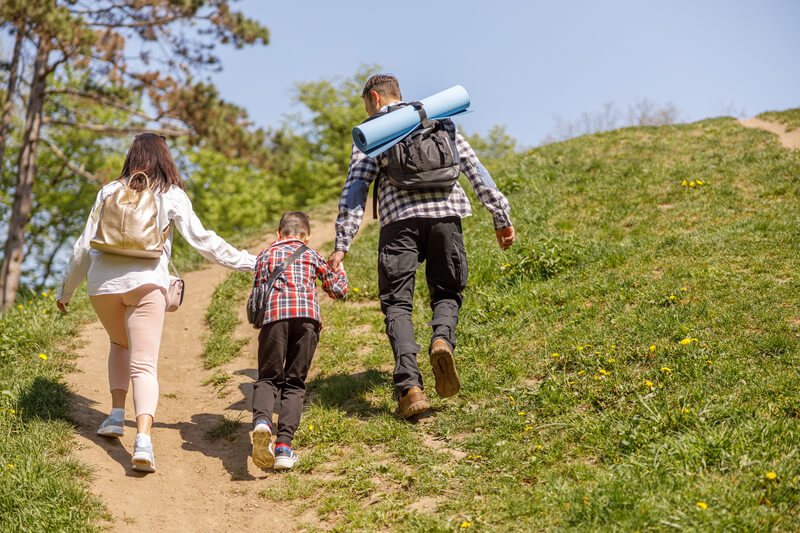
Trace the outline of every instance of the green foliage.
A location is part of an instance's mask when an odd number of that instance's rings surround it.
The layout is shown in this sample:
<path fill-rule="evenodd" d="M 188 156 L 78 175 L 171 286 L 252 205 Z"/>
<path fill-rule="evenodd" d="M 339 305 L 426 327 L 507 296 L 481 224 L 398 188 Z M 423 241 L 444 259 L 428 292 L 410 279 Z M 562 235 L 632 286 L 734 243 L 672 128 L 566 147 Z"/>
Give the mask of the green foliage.
<path fill-rule="evenodd" d="M 465 136 L 470 144 L 484 164 L 507 158 L 511 156 L 516 152 L 517 146 L 517 141 L 506 130 L 506 126 L 494 125 L 485 138 L 476 133 L 471 136 Z"/>
<path fill-rule="evenodd" d="M 86 491 L 90 473 L 88 469 L 70 457 L 73 433 L 68 417 L 71 395 L 60 377 L 69 364 L 69 355 L 58 348 L 74 336 L 80 324 L 89 318 L 91 311 L 86 296 L 75 297 L 70 306 L 71 313 L 62 316 L 56 309 L 52 294 L 20 294 L 19 304 L 0 315 L 0 513 L 4 531 L 91 531 L 99 529 L 99 521 L 107 516 L 99 500 Z"/>
<path fill-rule="evenodd" d="M 378 66 L 364 65 L 353 77 L 297 83 L 295 101 L 305 107 L 304 112 L 290 117 L 286 126 L 272 136 L 274 158 L 272 164 L 276 172 L 285 178 L 282 187 L 283 195 L 292 197 L 294 206 L 315 205 L 334 198 L 339 194 L 346 175 L 352 147 L 352 128 L 366 118 L 361 92 L 368 77 L 379 70 Z"/>

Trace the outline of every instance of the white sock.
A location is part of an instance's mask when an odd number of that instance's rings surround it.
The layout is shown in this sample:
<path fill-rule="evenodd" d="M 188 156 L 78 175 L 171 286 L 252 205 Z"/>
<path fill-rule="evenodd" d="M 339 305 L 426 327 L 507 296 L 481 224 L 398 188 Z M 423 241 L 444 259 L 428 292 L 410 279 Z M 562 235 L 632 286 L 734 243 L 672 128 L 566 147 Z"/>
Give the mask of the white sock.
<path fill-rule="evenodd" d="M 112 408 L 109 416 L 114 419 L 117 420 L 124 420 L 124 408 Z"/>
<path fill-rule="evenodd" d="M 137 433 L 135 441 L 135 445 L 144 447 L 151 446 L 151 439 L 150 435 L 142 433 Z"/>

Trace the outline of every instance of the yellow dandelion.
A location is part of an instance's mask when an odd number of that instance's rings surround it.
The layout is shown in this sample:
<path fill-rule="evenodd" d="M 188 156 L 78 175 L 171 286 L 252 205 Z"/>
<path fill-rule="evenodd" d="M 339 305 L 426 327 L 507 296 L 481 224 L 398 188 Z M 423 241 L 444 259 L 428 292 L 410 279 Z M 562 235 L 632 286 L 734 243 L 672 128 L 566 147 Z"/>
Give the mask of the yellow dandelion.
<path fill-rule="evenodd" d="M 684 338 L 678 343 L 681 345 L 687 345 L 694 341 L 690 338 Z"/>
<path fill-rule="evenodd" d="M 529 426 L 525 427 L 524 431 L 532 431 L 534 428 L 532 426 Z"/>
<path fill-rule="evenodd" d="M 525 415 L 525 412 L 524 411 L 520 411 L 519 410 L 518 415 Z"/>
<path fill-rule="evenodd" d="M 598 375 L 595 375 L 594 378 L 595 380 L 599 380 L 602 378 Z"/>
<path fill-rule="evenodd" d="M 683 180 L 681 184 L 681 186 L 685 186 L 687 185 L 687 181 L 685 180 Z"/>
<path fill-rule="evenodd" d="M 465 529 L 471 527 L 472 524 L 470 522 L 466 521 L 465 521 L 461 523 L 460 527 L 461 529 Z"/>
<path fill-rule="evenodd" d="M 655 345 L 651 345 L 649 348 L 650 352 L 654 352 L 656 351 L 656 347 Z"/>
<path fill-rule="evenodd" d="M 42 353 L 41 352 L 38 356 L 41 360 L 46 361 L 48 358 L 46 354 Z"/>
<path fill-rule="evenodd" d="M 607 375 L 610 373 L 601 367 L 597 372 L 603 375 Z"/>
<path fill-rule="evenodd" d="M 664 372 L 672 372 L 672 370 L 670 368 L 666 367 L 661 367 L 661 369 L 660 370 Z"/>
<path fill-rule="evenodd" d="M 707 505 L 705 502 L 700 501 L 696 503 L 696 505 L 697 507 L 702 510 L 706 510 L 708 506 Z"/>
<path fill-rule="evenodd" d="M 612 349 L 615 349 L 616 347 L 615 343 L 614 345 L 613 343 L 611 346 Z"/>
<path fill-rule="evenodd" d="M 575 383 L 574 381 L 568 381 L 568 385 L 571 385 Z"/>
<path fill-rule="evenodd" d="M 645 379 L 644 384 L 649 387 L 653 387 L 653 383 L 650 381 L 646 380 Z"/>
<path fill-rule="evenodd" d="M 671 300 L 675 300 L 676 298 L 676 296 L 674 295 L 670 295 L 669 299 Z"/>
<path fill-rule="evenodd" d="M 685 292 L 689 290 L 685 287 L 682 287 L 680 290 L 683 292 Z"/>
<path fill-rule="evenodd" d="M 42 296 L 46 297 L 48 296 L 48 292 L 45 291 L 45 292 L 40 293 L 42 294 Z"/>
<path fill-rule="evenodd" d="M 19 308 L 17 309 L 23 309 L 23 305 L 19 304 L 17 307 Z"/>
<path fill-rule="evenodd" d="M 584 348 L 582 346 L 578 346 L 576 348 L 578 351 L 582 351 Z"/>
<path fill-rule="evenodd" d="M 543 447 L 542 445 L 538 445 L 537 444 L 536 449 L 540 450 L 544 448 Z"/>
<path fill-rule="evenodd" d="M 690 187 L 695 187 L 695 183 L 694 181 L 690 181 L 689 184 Z"/>
<path fill-rule="evenodd" d="M 555 352 L 551 354 L 553 358 L 557 358 L 559 357 L 559 353 Z"/>
<path fill-rule="evenodd" d="M 684 408 L 680 409 L 680 412 L 683 413 L 689 413 L 690 411 L 691 410 L 687 408 Z"/>
<path fill-rule="evenodd" d="M 704 185 L 704 182 L 700 180 L 696 180 L 697 185 L 702 185 L 700 186 Z"/>
<path fill-rule="evenodd" d="M 309 425 L 308 428 L 310 431 L 314 429 L 314 425 Z"/>
<path fill-rule="evenodd" d="M 354 287 L 353 290 L 353 292 L 359 292 L 359 289 L 356 287 Z"/>
<path fill-rule="evenodd" d="M 615 359 L 614 358 L 610 358 L 609 360 L 608 358 L 608 363 L 615 363 Z"/>
<path fill-rule="evenodd" d="M 578 372 L 578 375 L 581 375 L 585 373 L 585 370 L 582 370 Z"/>
<path fill-rule="evenodd" d="M 709 365 L 713 365 L 714 363 L 714 361 L 709 361 L 711 360 L 705 362 L 707 363 L 705 364 Z"/>
<path fill-rule="evenodd" d="M 15 465 L 10 463 L 8 465 L 7 463 L 7 468 L 10 469 L 16 468 L 15 467 Z"/>
<path fill-rule="evenodd" d="M 777 474 L 773 471 L 771 471 L 765 474 L 765 476 L 770 480 L 774 480 L 777 478 Z"/>

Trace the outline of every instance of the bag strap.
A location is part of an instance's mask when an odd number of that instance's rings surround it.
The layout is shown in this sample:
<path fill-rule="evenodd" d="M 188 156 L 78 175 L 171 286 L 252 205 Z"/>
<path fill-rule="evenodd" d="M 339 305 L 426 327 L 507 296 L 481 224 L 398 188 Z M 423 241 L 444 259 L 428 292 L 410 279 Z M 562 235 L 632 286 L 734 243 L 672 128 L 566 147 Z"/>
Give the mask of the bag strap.
<path fill-rule="evenodd" d="M 267 287 L 266 286 L 265 296 L 269 295 L 278 276 L 282 274 L 290 265 L 306 251 L 310 248 L 306 245 L 302 244 L 286 259 L 272 271 L 266 283 Z"/>

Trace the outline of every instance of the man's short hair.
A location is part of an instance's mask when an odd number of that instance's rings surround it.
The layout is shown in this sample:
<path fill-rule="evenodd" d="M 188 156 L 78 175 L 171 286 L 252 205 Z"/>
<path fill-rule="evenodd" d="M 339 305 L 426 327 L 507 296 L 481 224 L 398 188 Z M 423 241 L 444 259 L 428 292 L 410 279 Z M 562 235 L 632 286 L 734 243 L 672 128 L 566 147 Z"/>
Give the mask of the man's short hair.
<path fill-rule="evenodd" d="M 362 92 L 362 99 L 366 99 L 373 90 L 384 96 L 389 96 L 402 101 L 402 96 L 397 78 L 389 74 L 377 74 L 369 78 L 366 83 Z"/>
<path fill-rule="evenodd" d="M 310 221 L 308 215 L 302 212 L 287 211 L 282 216 L 280 221 L 278 230 L 281 235 L 285 237 L 293 236 L 303 238 L 310 235 Z"/>

